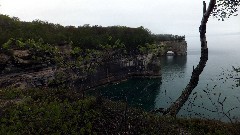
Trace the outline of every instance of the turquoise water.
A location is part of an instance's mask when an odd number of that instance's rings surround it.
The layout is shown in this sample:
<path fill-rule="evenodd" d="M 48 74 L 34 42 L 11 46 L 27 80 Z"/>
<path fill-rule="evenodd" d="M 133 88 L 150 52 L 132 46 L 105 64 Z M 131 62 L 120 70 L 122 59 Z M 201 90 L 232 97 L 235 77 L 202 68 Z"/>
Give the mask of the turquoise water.
<path fill-rule="evenodd" d="M 240 73 L 234 72 L 232 66 L 240 67 L 240 49 L 240 36 L 238 35 L 233 36 L 211 37 L 209 43 L 209 59 L 203 73 L 201 74 L 199 84 L 194 90 L 188 101 L 177 115 L 187 117 L 196 117 L 212 119 L 216 119 L 224 121 L 231 121 L 240 120 L 240 91 L 239 82 L 236 78 L 240 78 Z M 150 79 L 134 79 L 118 84 L 112 85 L 99 89 L 104 97 L 114 100 L 118 100 L 127 101 L 132 106 L 141 108 L 147 110 L 147 111 L 158 108 L 166 108 L 179 97 L 182 91 L 188 83 L 194 66 L 198 65 L 200 54 L 200 49 L 189 46 L 188 55 L 186 56 L 166 56 L 161 58 L 162 70 L 162 80 Z M 193 44 L 194 40 L 198 43 L 198 37 L 187 38 L 188 42 L 188 45 Z M 225 45 L 226 49 L 223 49 Z"/>

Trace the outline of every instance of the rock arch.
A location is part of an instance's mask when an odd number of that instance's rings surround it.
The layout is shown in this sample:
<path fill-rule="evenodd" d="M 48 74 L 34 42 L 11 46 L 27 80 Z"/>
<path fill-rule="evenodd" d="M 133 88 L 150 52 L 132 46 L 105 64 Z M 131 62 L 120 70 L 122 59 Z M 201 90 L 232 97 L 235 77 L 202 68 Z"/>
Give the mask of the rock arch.
<path fill-rule="evenodd" d="M 187 45 L 186 41 L 163 41 L 165 42 L 161 42 L 160 46 L 162 46 L 163 47 L 161 55 L 167 55 L 167 52 L 171 51 L 172 53 L 173 51 L 174 55 L 182 56 L 187 55 Z"/>

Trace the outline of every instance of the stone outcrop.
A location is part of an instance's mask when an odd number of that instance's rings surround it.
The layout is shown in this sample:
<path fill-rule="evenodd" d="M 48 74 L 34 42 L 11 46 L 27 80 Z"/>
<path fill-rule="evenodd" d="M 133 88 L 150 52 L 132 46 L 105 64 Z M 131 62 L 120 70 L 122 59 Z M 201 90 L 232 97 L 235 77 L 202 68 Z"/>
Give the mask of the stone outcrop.
<path fill-rule="evenodd" d="M 0 52 L 0 66 L 1 66 L 0 70 L 0 74 L 5 74 L 18 72 L 27 70 L 28 69 L 32 69 L 43 68 L 47 67 L 47 63 L 43 63 L 45 62 L 43 61 L 38 62 L 31 57 L 35 56 L 28 50 L 23 50 L 13 49 L 7 52 Z M 46 59 L 48 58 L 46 57 L 45 57 Z"/>
<path fill-rule="evenodd" d="M 151 54 L 143 55 L 135 55 L 121 56 L 121 54 L 114 54 L 115 57 L 108 60 L 98 65 L 94 72 L 86 73 L 80 71 L 76 72 L 70 67 L 62 68 L 53 63 L 49 62 L 51 59 L 51 57 L 45 59 L 41 61 L 37 62 L 33 59 L 35 53 L 26 49 L 12 49 L 8 52 L 0 52 L 0 62 L 1 66 L 0 75 L 0 88 L 7 87 L 27 88 L 38 87 L 56 87 L 64 85 L 66 87 L 74 87 L 78 89 L 83 90 L 100 86 L 104 85 L 109 83 L 118 82 L 134 77 L 161 78 L 160 65 L 159 59 Z M 66 45 L 61 45 L 59 48 L 60 52 L 67 60 L 71 60 L 69 47 Z M 43 58 L 46 54 L 42 54 Z"/>
<path fill-rule="evenodd" d="M 159 45 L 160 47 L 161 45 L 162 51 L 160 55 L 167 55 L 168 52 L 171 51 L 176 55 L 181 55 L 179 56 L 186 55 L 187 55 L 187 42 L 185 41 L 167 41 L 158 43 Z"/>
<path fill-rule="evenodd" d="M 98 67 L 95 73 L 87 75 L 85 79 L 79 79 L 75 85 L 79 89 L 89 89 L 104 85 L 111 83 L 116 83 L 127 80 L 131 78 L 157 78 L 161 79 L 161 67 L 159 58 L 151 54 L 146 54 L 148 55 L 139 55 L 129 56 L 122 58 L 120 56 L 116 59 L 104 64 L 104 65 Z"/>
<path fill-rule="evenodd" d="M 0 74 L 2 70 L 3 71 L 5 68 L 7 63 L 10 59 L 10 56 L 7 55 L 3 53 L 0 53 Z"/>
<path fill-rule="evenodd" d="M 48 82 L 54 78 L 54 75 L 55 71 L 51 68 L 44 68 L 40 70 L 42 71 L 32 71 L 16 73 L 11 73 L 4 75 L 3 74 L 0 78 L 0 88 L 9 87 L 19 88 L 23 89 L 28 88 L 40 87 L 44 87 L 47 86 Z"/>

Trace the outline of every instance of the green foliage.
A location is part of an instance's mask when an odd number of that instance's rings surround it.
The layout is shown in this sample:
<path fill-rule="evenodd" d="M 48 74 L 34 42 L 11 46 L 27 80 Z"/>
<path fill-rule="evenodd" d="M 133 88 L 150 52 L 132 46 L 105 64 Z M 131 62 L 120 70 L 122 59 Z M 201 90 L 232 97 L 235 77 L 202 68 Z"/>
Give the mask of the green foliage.
<path fill-rule="evenodd" d="M 54 73 L 54 77 L 53 79 L 49 79 L 48 82 L 48 87 L 56 87 L 61 88 L 59 87 L 63 88 L 66 88 L 67 86 L 67 81 L 70 79 L 69 74 L 62 71 L 58 71 Z"/>
<path fill-rule="evenodd" d="M 138 46 L 138 49 L 141 54 L 152 54 L 156 56 L 160 53 L 161 53 L 162 49 L 162 46 L 160 46 L 156 44 L 146 44 L 143 46 Z"/>
<path fill-rule="evenodd" d="M 37 133 L 41 134 L 58 133 L 66 134 L 71 133 L 77 133 L 79 132 L 85 134 L 92 134 L 92 120 L 97 116 L 97 112 L 92 109 L 88 110 L 90 106 L 86 104 L 86 100 L 84 101 L 79 101 L 74 103 L 70 103 L 67 101 L 60 103 L 56 101 L 50 102 L 44 102 L 40 104 L 34 103 L 36 104 L 21 104 L 17 106 L 14 106 L 5 110 L 4 116 L 1 119 L 1 134 L 11 133 L 26 134 L 33 134 Z"/>
<path fill-rule="evenodd" d="M 12 38 L 7 41 L 7 42 L 3 44 L 3 50 L 6 52 L 13 52 L 13 50 L 28 50 L 31 57 L 27 59 L 30 60 L 34 63 L 36 64 L 43 63 L 50 64 L 61 63 L 63 60 L 63 56 L 61 55 L 60 54 L 59 50 L 54 46 L 48 45 L 50 44 L 45 44 L 43 40 L 41 39 L 40 39 L 36 42 L 35 40 L 31 39 L 25 40 L 25 41 L 21 39 L 14 39 Z"/>
<path fill-rule="evenodd" d="M 72 51 L 71 50 L 71 54 L 75 56 L 79 56 L 82 52 L 82 49 L 79 47 L 74 47 Z"/>
<path fill-rule="evenodd" d="M 0 134 L 50 134 L 54 133 L 67 134 L 79 134 L 79 131 L 84 134 L 93 134 L 92 128 L 93 126 L 92 121 L 98 116 L 98 112 L 92 109 L 92 105 L 96 102 L 94 98 L 90 98 L 83 100 L 78 100 L 80 94 L 76 93 L 71 93 L 64 90 L 42 90 L 38 89 L 32 90 L 27 90 L 24 94 L 19 91 L 21 90 L 2 90 L 1 95 L 6 93 L 5 99 L 13 98 L 8 96 L 9 94 L 14 93 L 19 96 L 21 95 L 25 98 L 21 100 L 26 101 L 19 104 L 9 106 L 3 110 L 0 120 Z M 32 100 L 25 100 L 23 100 L 29 98 Z"/>
<path fill-rule="evenodd" d="M 2 45 L 3 49 L 9 49 L 11 44 L 12 44 L 13 40 L 12 37 L 11 39 L 7 41 L 7 42 Z"/>
<path fill-rule="evenodd" d="M 1 88 L 0 93 L 4 95 L 4 96 L 0 98 L 2 99 L 13 99 L 20 98 L 21 95 L 22 97 L 22 91 L 18 89 L 14 89 L 6 88 L 7 89 L 2 89 Z"/>
<path fill-rule="evenodd" d="M 72 42 L 73 46 L 78 47 L 84 50 L 87 49 L 97 49 L 99 44 L 105 45 L 108 44 L 117 44 L 116 41 L 120 40 L 122 44 L 124 44 L 127 52 L 134 51 L 139 45 L 143 45 L 147 43 L 152 44 L 155 42 L 170 40 L 184 40 L 185 37 L 174 35 L 156 35 L 152 34 L 149 30 L 141 26 L 137 28 L 131 28 L 123 26 L 116 26 L 104 27 L 96 25 L 95 26 L 85 25 L 76 27 L 74 26 L 67 26 L 65 27 L 58 24 L 55 24 L 39 20 L 35 20 L 31 22 L 21 22 L 18 18 L 12 17 L 12 18 L 6 15 L 0 15 L 0 45 L 4 44 L 11 38 L 21 39 L 25 40 L 32 39 L 37 41 L 42 38 L 45 43 L 52 44 L 60 44 L 68 42 L 68 43 Z"/>
<path fill-rule="evenodd" d="M 155 34 L 153 35 L 154 41 L 158 42 L 165 41 L 184 41 L 185 40 L 185 36 L 181 36 L 169 34 Z"/>
<path fill-rule="evenodd" d="M 240 0 L 217 0 L 217 2 L 212 13 L 212 15 L 220 20 L 224 21 L 227 17 L 228 18 L 233 15 L 233 16 L 237 16 L 238 14 L 237 15 L 238 8 L 240 5 Z"/>
<path fill-rule="evenodd" d="M 121 102 L 113 102 L 108 100 L 104 100 L 100 103 L 95 97 L 89 97 L 85 99 L 81 99 L 83 93 L 70 90 L 60 89 L 30 89 L 26 90 L 10 89 L 0 89 L 0 111 L 1 115 L 0 120 L 0 134 L 121 134 L 125 133 L 134 134 L 177 134 L 181 133 L 204 134 L 228 134 L 239 133 L 229 124 L 225 124 L 218 121 L 211 121 L 195 119 L 178 119 L 170 117 L 163 117 L 131 108 L 126 108 L 126 104 Z M 11 100 L 12 104 L 5 104 Z"/>

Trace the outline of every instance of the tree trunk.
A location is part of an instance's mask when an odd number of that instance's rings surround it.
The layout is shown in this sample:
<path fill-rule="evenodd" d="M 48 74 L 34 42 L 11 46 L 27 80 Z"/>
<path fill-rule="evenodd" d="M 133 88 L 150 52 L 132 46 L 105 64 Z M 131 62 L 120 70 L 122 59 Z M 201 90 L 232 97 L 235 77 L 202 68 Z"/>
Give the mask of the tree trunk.
<path fill-rule="evenodd" d="M 176 115 L 184 104 L 188 99 L 194 88 L 198 85 L 199 77 L 203 70 L 205 66 L 208 59 L 208 51 L 206 37 L 206 26 L 208 19 L 210 15 L 213 10 L 216 3 L 216 0 L 211 0 L 208 6 L 208 8 L 206 11 L 206 4 L 204 0 L 203 3 L 203 16 L 201 22 L 201 24 L 199 28 L 201 45 L 201 55 L 199 63 L 196 68 L 193 68 L 192 76 L 191 77 L 190 81 L 184 90 L 179 98 L 168 108 L 164 111 L 161 111 L 161 109 L 158 110 L 161 112 L 163 112 L 164 115 L 167 115 L 176 116 Z M 157 109 L 156 111 L 158 111 Z"/>

